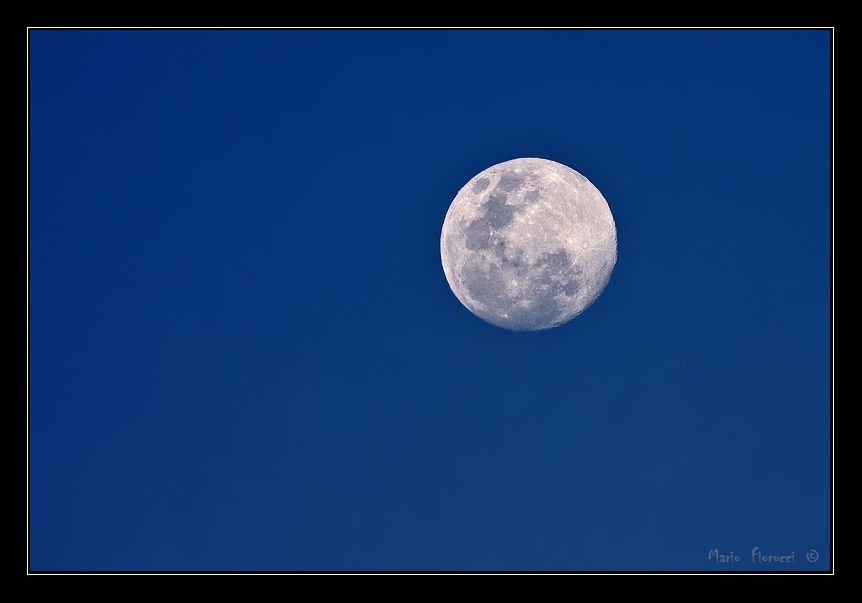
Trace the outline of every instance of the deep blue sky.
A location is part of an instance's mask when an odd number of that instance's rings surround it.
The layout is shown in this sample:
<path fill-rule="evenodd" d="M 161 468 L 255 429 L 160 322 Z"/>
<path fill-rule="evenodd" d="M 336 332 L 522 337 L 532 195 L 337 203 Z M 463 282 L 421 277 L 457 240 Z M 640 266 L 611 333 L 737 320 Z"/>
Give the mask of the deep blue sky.
<path fill-rule="evenodd" d="M 740 568 L 751 569 L 752 546 L 777 554 L 796 552 L 796 570 L 829 567 L 829 33 L 825 31 L 40 31 L 30 33 L 30 552 L 32 569 L 716 569 L 708 550 L 741 554 Z M 540 333 L 508 333 L 474 318 L 450 292 L 439 261 L 439 234 L 447 207 L 463 183 L 487 166 L 522 155 L 554 159 L 583 173 L 603 192 L 616 218 L 620 255 L 609 286 L 591 309 L 564 327 Z M 808 549 L 819 550 L 820 562 L 804 562 Z"/>

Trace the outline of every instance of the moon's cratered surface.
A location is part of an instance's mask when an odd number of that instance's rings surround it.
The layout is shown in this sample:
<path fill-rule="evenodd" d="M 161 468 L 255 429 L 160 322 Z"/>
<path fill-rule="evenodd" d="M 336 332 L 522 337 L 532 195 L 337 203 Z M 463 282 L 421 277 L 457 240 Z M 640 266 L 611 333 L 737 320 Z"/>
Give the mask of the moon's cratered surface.
<path fill-rule="evenodd" d="M 457 194 L 446 215 L 441 235 L 441 258 L 445 274 L 452 291 L 465 307 L 483 320 L 503 328 L 518 331 L 544 330 L 563 324 L 578 315 L 594 302 L 607 285 L 617 257 L 617 241 L 615 224 L 607 202 L 597 188 L 578 172 L 562 164 L 540 158 L 519 158 L 492 166 L 473 177 Z"/>

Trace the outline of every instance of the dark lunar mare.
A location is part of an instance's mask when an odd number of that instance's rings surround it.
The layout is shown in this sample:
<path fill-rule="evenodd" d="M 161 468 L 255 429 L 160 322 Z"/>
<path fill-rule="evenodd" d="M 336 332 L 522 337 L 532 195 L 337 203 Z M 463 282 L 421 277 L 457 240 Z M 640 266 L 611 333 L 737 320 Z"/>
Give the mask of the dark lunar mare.
<path fill-rule="evenodd" d="M 508 194 L 499 190 L 499 186 L 489 196 L 488 200 L 482 205 L 482 212 L 480 216 L 468 225 L 465 231 L 467 249 L 474 251 L 491 247 L 495 233 L 513 223 L 516 207 L 507 203 Z"/>
<path fill-rule="evenodd" d="M 482 205 L 479 217 L 469 224 L 465 229 L 466 245 L 467 249 L 474 251 L 489 248 L 493 245 L 496 232 L 512 224 L 515 214 L 520 208 L 507 202 L 511 193 L 521 186 L 529 185 L 529 179 L 524 175 L 513 173 L 508 173 L 501 176 L 496 186 Z M 480 193 L 486 189 L 490 182 L 487 178 L 480 178 L 473 186 L 473 192 Z M 534 189 L 525 193 L 525 205 L 538 201 L 539 192 Z"/>
<path fill-rule="evenodd" d="M 579 287 L 579 271 L 565 250 L 543 254 L 533 265 L 526 260 L 523 250 L 509 248 L 499 233 L 513 222 L 519 208 L 507 202 L 512 191 L 527 183 L 527 178 L 519 174 L 504 174 L 481 207 L 480 215 L 464 228 L 465 245 L 471 252 L 461 271 L 461 279 L 473 299 L 482 303 L 487 309 L 483 312 L 476 312 L 486 321 L 515 330 L 533 330 L 536 324 L 547 324 L 551 326 L 559 320 L 566 308 L 557 298 L 574 296 Z M 524 298 L 532 301 L 530 307 L 524 308 L 517 305 L 522 298 L 514 298 L 506 292 L 506 281 L 515 278 L 524 288 Z M 538 201 L 538 190 L 529 190 L 524 195 L 525 205 Z M 489 183 L 484 177 L 474 184 L 473 192 L 480 192 L 486 189 Z M 485 266 L 485 257 L 493 258 L 489 267 Z M 510 318 L 502 318 L 503 313 Z"/>

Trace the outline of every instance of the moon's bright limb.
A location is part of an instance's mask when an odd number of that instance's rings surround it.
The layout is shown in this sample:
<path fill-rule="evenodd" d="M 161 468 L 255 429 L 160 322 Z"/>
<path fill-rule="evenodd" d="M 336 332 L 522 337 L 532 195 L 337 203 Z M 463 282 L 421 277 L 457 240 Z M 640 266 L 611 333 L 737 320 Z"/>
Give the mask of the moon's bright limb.
<path fill-rule="evenodd" d="M 441 233 L 441 258 L 446 277 L 453 292 L 465 307 L 482 319 L 500 327 L 517 331 L 544 330 L 563 324 L 578 315 L 594 302 L 607 285 L 617 257 L 616 227 L 605 197 L 585 177 L 567 166 L 545 159 L 519 158 L 492 166 L 473 177 L 458 193 L 448 210 Z"/>

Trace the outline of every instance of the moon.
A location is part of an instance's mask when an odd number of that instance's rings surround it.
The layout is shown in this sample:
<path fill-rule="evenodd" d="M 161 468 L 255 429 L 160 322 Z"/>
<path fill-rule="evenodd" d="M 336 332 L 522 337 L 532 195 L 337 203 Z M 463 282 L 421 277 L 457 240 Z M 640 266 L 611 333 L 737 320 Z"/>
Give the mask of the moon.
<path fill-rule="evenodd" d="M 562 325 L 580 314 L 596 300 L 608 284 L 617 258 L 617 237 L 615 223 L 608 204 L 598 189 L 578 172 L 560 163 L 541 158 L 519 158 L 491 166 L 475 176 L 458 192 L 447 212 L 441 234 L 441 259 L 446 278 L 454 294 L 467 309 L 480 318 L 496 326 L 513 331 L 539 331 Z"/>

